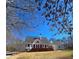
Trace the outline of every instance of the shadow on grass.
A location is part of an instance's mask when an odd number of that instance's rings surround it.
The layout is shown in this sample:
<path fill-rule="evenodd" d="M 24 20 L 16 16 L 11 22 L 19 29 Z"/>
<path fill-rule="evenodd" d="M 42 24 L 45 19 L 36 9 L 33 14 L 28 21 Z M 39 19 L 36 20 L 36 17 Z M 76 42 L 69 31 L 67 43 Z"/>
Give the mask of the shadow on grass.
<path fill-rule="evenodd" d="M 61 57 L 56 59 L 73 59 L 73 55 L 66 57 Z"/>
<path fill-rule="evenodd" d="M 59 59 L 73 59 L 73 57 L 63 57 L 61 58 L 56 58 Z"/>
<path fill-rule="evenodd" d="M 73 57 L 60 57 L 58 58 L 44 58 L 47 59 L 73 59 Z M 20 57 L 18 58 L 16 59 L 29 59 L 31 58 L 22 57 Z M 39 57 L 38 59 L 40 59 Z M 35 57 L 35 59 L 36 59 L 36 58 Z"/>

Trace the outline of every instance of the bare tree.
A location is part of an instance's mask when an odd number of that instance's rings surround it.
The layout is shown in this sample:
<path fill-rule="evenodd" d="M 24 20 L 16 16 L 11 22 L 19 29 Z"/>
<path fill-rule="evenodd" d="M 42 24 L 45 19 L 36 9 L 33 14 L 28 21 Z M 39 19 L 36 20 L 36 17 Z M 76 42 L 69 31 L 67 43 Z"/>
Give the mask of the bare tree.
<path fill-rule="evenodd" d="M 72 16 L 73 12 L 73 8 L 72 10 L 73 6 L 73 0 L 7 0 L 6 4 L 8 5 L 6 5 L 7 11 L 7 29 L 11 30 L 14 29 L 21 29 L 25 27 L 26 28 L 30 28 L 28 29 L 33 28 L 33 25 L 30 23 L 35 22 L 35 20 L 31 20 L 28 22 L 23 20 L 16 16 L 16 12 L 18 9 L 19 13 L 21 11 L 23 11 L 23 13 L 29 13 L 30 14 L 31 12 L 32 16 L 31 19 L 35 19 L 33 18 L 32 18 L 36 12 L 36 10 L 40 11 L 44 11 L 41 13 L 41 16 L 45 17 L 45 21 L 48 21 L 47 25 L 50 27 L 50 31 L 52 31 L 53 33 L 55 27 L 57 29 L 57 33 L 53 34 L 55 35 L 64 33 L 63 32 L 69 35 L 69 37 L 72 37 L 73 35 L 73 20 L 72 22 L 73 14 Z M 38 25 L 40 25 L 39 23 Z"/>
<path fill-rule="evenodd" d="M 33 19 L 35 18 L 33 15 L 35 12 L 34 11 L 37 5 L 31 0 L 20 0 L 20 2 L 17 0 L 7 0 L 6 5 L 7 13 L 6 11 L 7 17 L 6 16 L 7 20 L 6 24 L 7 30 L 11 31 L 14 30 L 19 30 L 23 28 L 31 29 L 29 28 L 34 29 L 31 27 L 33 26 L 29 24 L 32 22 L 25 21 L 21 19 L 18 17 L 17 17 L 16 13 L 17 11 L 21 12 L 22 11 L 24 13 L 31 13 L 32 15 L 30 18 L 30 19 L 34 18 Z M 16 5 L 18 2 L 22 4 L 20 5 L 21 4 L 17 5 Z"/>

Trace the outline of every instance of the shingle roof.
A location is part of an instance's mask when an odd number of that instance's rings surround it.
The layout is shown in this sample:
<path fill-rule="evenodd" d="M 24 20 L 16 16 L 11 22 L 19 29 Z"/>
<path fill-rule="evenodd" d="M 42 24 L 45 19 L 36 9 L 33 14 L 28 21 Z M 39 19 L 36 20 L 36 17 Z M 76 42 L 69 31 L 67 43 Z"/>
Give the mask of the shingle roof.
<path fill-rule="evenodd" d="M 41 40 L 38 36 L 38 38 L 32 38 L 26 39 L 26 41 L 24 42 L 28 43 L 32 43 L 37 39 L 38 39 L 42 42 L 41 43 L 45 44 L 43 43 L 47 44 L 51 44 L 50 43 L 47 38 L 42 37 Z"/>

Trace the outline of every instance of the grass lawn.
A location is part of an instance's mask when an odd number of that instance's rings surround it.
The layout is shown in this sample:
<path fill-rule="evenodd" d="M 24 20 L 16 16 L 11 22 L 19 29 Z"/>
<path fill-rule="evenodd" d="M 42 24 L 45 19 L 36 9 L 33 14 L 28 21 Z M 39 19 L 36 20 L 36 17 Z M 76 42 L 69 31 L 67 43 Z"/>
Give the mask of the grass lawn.
<path fill-rule="evenodd" d="M 16 55 L 14 55 L 10 57 L 6 58 L 9 59 L 73 59 L 73 55 L 72 57 L 73 53 L 73 52 L 69 50 L 64 51 L 66 50 L 62 51 L 51 51 L 39 52 L 22 52 Z"/>

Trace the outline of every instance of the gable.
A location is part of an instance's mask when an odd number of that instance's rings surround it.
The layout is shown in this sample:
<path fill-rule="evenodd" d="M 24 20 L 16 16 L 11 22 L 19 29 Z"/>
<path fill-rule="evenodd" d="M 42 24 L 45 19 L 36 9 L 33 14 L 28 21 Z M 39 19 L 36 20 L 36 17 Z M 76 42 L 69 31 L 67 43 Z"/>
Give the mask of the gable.
<path fill-rule="evenodd" d="M 40 44 L 42 42 L 38 39 L 35 39 L 33 43 L 34 44 Z"/>

